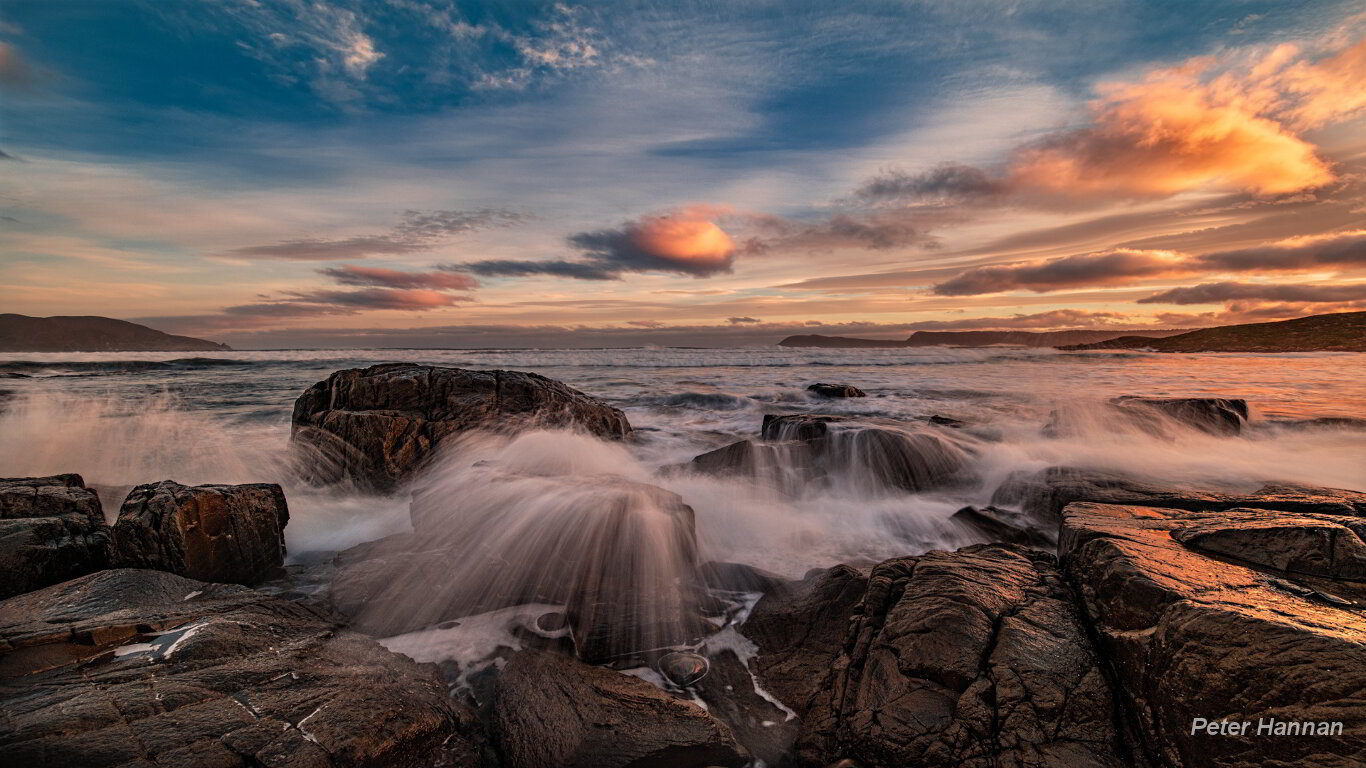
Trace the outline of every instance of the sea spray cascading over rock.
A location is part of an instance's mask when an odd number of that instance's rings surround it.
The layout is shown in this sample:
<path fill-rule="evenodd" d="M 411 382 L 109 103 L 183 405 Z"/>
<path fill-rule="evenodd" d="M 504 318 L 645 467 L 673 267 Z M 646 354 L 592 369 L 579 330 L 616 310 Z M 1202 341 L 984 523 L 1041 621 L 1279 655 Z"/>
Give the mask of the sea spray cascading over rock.
<path fill-rule="evenodd" d="M 703 580 L 698 570 L 693 512 L 677 495 L 640 481 L 648 477 L 622 447 L 578 434 L 536 431 L 513 437 L 473 432 L 451 442 L 417 482 L 412 511 L 415 533 L 357 549 L 374 557 L 343 556 L 334 585 L 334 601 L 362 627 L 379 634 L 396 634 L 454 618 L 524 603 L 564 604 L 579 656 L 598 663 L 637 652 L 681 644 L 698 636 L 698 596 Z"/>
<path fill-rule="evenodd" d="M 395 363 L 338 371 L 306 390 L 295 402 L 292 419 L 292 441 L 304 450 L 305 478 L 318 483 L 352 482 L 362 488 L 388 492 L 409 479 L 432 455 L 436 446 L 449 437 L 477 428 L 504 433 L 530 428 L 572 428 L 604 438 L 620 438 L 630 434 L 630 426 L 622 412 L 552 379 L 532 373 L 499 370 L 479 371 L 404 363 Z"/>

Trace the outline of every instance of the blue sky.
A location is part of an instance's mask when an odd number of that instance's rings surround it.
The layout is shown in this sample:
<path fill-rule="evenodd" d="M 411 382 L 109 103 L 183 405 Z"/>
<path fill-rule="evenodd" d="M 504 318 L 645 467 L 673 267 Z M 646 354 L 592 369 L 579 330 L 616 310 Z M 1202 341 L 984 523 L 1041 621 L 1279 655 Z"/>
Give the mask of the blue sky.
<path fill-rule="evenodd" d="M 768 343 L 795 329 L 896 336 L 918 327 L 1065 327 L 1191 325 L 1355 307 L 1361 261 L 1314 262 L 1315 269 L 1214 269 L 1202 255 L 1311 237 L 1337 248 L 1363 228 L 1358 181 L 1363 157 L 1360 44 L 1366 25 L 1349 2 L 1231 2 L 459 3 L 442 0 L 222 0 L 218 2 L 6 0 L 0 17 L 0 213 L 0 260 L 7 312 L 113 315 L 245 346 L 648 342 Z M 1048 260 L 1087 267 L 1060 285 L 1011 281 Z M 1192 283 L 1241 286 L 1202 293 L 1204 304 L 1137 301 Z M 1336 288 L 1284 302 L 1256 285 L 1289 281 Z M 962 285 L 991 285 L 990 292 L 957 294 Z"/>

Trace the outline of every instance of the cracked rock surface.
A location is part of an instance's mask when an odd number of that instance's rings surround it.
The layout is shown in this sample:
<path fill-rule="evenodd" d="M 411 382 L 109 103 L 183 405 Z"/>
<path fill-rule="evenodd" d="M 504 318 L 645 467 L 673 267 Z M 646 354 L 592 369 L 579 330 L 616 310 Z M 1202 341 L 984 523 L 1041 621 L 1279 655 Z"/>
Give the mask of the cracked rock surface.
<path fill-rule="evenodd" d="M 319 483 L 351 482 L 362 488 L 385 491 L 399 486 L 421 467 L 442 440 L 474 428 L 505 432 L 529 427 L 576 428 L 603 438 L 625 438 L 632 431 L 624 413 L 558 381 L 532 373 L 500 370 L 478 371 L 404 363 L 392 363 L 338 371 L 306 390 L 295 402 L 292 418 L 292 441 L 307 449 L 312 481 Z"/>
<path fill-rule="evenodd" d="M 726 726 L 697 704 L 673 696 L 643 680 L 561 656 L 537 651 L 525 651 L 514 656 L 499 675 L 492 712 L 493 730 L 508 768 L 703 768 L 710 766 L 740 767 L 749 761 Z"/>
<path fill-rule="evenodd" d="M 385 650 L 371 639 L 343 630 L 318 611 L 239 586 L 203 583 L 160 571 L 122 569 L 105 571 L 0 602 L 0 750 L 6 764 L 25 767 L 146 768 L 391 766 L 398 768 L 439 765 L 466 768 L 481 765 L 473 714 L 453 702 L 431 669 Z"/>
<path fill-rule="evenodd" d="M 1117 736 L 1110 689 L 1082 628 L 1061 576 L 1049 556 L 1010 545 L 988 545 L 890 560 L 875 566 L 843 647 L 807 712 L 798 744 L 798 762 L 814 765 L 846 758 L 868 768 L 956 766 L 1114 767 L 1130 765 Z"/>
<path fill-rule="evenodd" d="M 48 477 L 0 479 L 0 598 L 27 592 L 107 567 L 110 554 L 110 531 L 106 525 L 98 496 L 86 487 L 80 475 L 65 474 Z"/>
<path fill-rule="evenodd" d="M 279 572 L 285 556 L 284 530 L 289 516 L 284 493 L 278 484 L 210 485 L 186 486 L 169 480 L 135 487 L 125 499 L 113 529 L 116 566 L 164 570 L 196 580 L 253 585 Z"/>
<path fill-rule="evenodd" d="M 1060 549 L 1068 578 L 1076 585 L 1103 654 L 1110 660 L 1127 715 L 1141 728 L 1141 741 L 1153 764 L 1188 768 L 1252 768 L 1256 766 L 1309 766 L 1341 768 L 1366 764 L 1366 586 L 1358 582 L 1360 520 L 1240 509 L 1195 514 L 1154 507 L 1077 503 L 1065 509 Z M 1191 732 L 1194 719 L 1249 721 L 1343 722 L 1344 734 L 1328 736 L 1225 736 Z"/>

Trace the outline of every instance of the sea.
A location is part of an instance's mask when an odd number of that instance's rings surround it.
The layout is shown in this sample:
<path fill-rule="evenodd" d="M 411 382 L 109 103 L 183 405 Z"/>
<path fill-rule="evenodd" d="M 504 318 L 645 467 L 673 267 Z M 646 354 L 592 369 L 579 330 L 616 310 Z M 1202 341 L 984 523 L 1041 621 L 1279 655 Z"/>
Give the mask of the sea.
<path fill-rule="evenodd" d="M 528 433 L 497 449 L 567 476 L 613 474 L 676 491 L 695 511 L 700 553 L 708 559 L 746 563 L 791 576 L 839 562 L 864 562 L 974 543 L 980 535 L 951 516 L 964 506 L 986 504 L 995 489 L 1011 475 L 1060 465 L 1117 470 L 1172 484 L 1252 489 L 1270 481 L 1366 490 L 1366 356 L 1349 353 L 1263 354 L 1167 354 L 1136 352 L 1075 352 L 1017 347 L 872 349 L 704 348 L 612 349 L 382 349 L 233 351 L 193 357 L 186 353 L 0 354 L 0 477 L 76 472 L 98 491 L 110 519 L 132 485 L 169 479 L 186 484 L 272 482 L 283 484 L 291 511 L 286 535 L 291 557 L 298 561 L 409 529 L 407 495 L 378 496 L 300 483 L 289 444 L 291 408 L 301 391 L 334 371 L 386 362 L 413 362 L 466 368 L 532 371 L 559 380 L 625 411 L 636 432 L 620 445 L 572 433 Z M 739 440 L 757 438 L 764 414 L 813 413 L 919 423 L 934 415 L 956 419 L 970 448 L 972 482 L 918 494 L 846 482 L 828 483 L 794 495 L 752 478 L 714 477 L 671 469 L 695 456 Z M 1252 411 L 1249 426 L 1238 436 L 1216 436 L 1192 429 L 1156 434 L 1121 428 L 1107 418 L 1106 400 L 1122 396 L 1246 398 Z M 1060 436 L 1045 428 L 1056 413 L 1089 412 L 1089 429 Z M 857 386 L 865 398 L 827 399 L 806 392 L 817 382 Z"/>

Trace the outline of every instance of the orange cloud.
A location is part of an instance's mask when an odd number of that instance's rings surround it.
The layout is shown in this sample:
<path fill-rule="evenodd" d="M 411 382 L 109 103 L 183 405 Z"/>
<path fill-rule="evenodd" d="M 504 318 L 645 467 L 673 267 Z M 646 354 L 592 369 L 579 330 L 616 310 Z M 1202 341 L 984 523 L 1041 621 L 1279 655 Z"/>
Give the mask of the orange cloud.
<path fill-rule="evenodd" d="M 728 265 L 737 247 L 728 234 L 707 217 L 708 210 L 700 208 L 687 208 L 671 214 L 645 217 L 625 229 L 630 242 L 641 251 L 664 261 L 693 263 L 723 268 Z"/>

